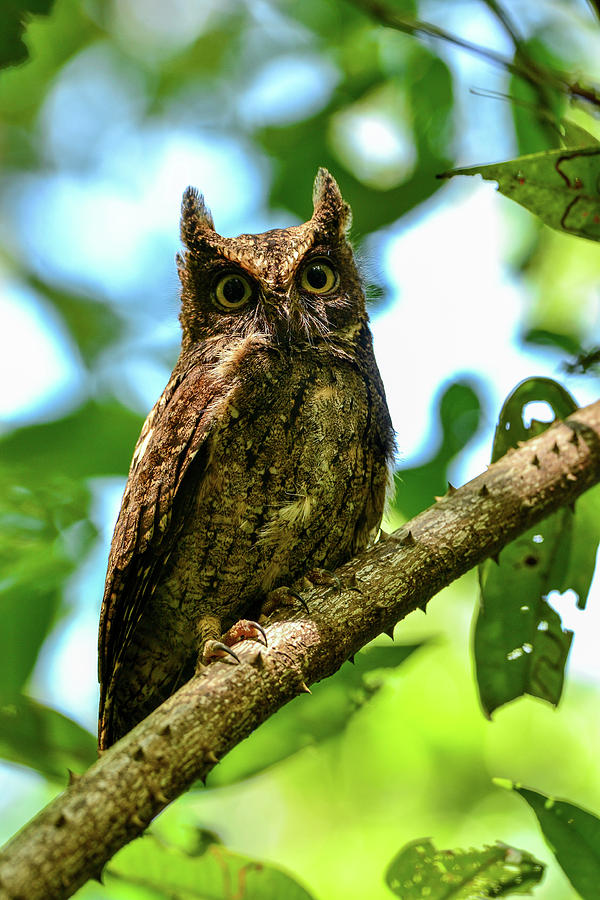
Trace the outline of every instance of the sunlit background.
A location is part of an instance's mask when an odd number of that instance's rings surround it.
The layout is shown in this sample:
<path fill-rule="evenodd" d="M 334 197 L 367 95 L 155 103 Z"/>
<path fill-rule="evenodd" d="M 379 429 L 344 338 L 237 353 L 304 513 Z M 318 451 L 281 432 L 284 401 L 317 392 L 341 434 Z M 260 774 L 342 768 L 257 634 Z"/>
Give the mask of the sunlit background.
<path fill-rule="evenodd" d="M 32 63 L 0 73 L 0 412 L 10 465 L 80 475 L 91 497 L 86 513 L 98 534 L 84 541 L 73 535 L 73 566 L 27 686 L 27 693 L 94 731 L 97 706 L 96 655 L 97 625 L 108 548 L 137 426 L 165 385 L 179 348 L 178 287 L 174 263 L 181 192 L 190 182 L 203 191 L 220 233 L 231 235 L 293 224 L 311 216 L 311 181 L 320 162 L 332 169 L 354 210 L 353 234 L 369 288 L 376 353 L 398 436 L 400 468 L 412 472 L 436 455 L 443 441 L 439 401 L 451 384 L 460 383 L 474 426 L 465 450 L 443 462 L 456 485 L 483 471 L 490 456 L 494 424 L 505 396 L 521 379 L 535 374 L 559 378 L 582 406 L 598 397 L 597 378 L 565 375 L 565 340 L 586 347 L 600 343 L 598 245 L 551 232 L 477 178 L 437 182 L 434 175 L 449 167 L 504 159 L 550 146 L 525 106 L 515 129 L 510 104 L 498 96 L 515 91 L 506 71 L 473 54 L 383 30 L 354 8 L 341 3 L 129 0 L 56 0 L 54 13 L 31 26 Z M 596 584 L 586 613 L 576 611 L 572 595 L 554 598 L 566 626 L 576 628 L 565 698 L 558 712 L 527 698 L 484 721 L 473 686 L 468 641 L 477 585 L 472 573 L 395 629 L 399 642 L 431 641 L 386 680 L 374 699 L 355 714 L 341 737 L 312 747 L 243 784 L 188 794 L 163 815 L 154 829 L 175 839 L 191 823 L 215 830 L 228 846 L 287 867 L 320 898 L 391 897 L 381 880 L 384 867 L 403 842 L 431 834 L 439 846 L 467 846 L 501 839 L 552 861 L 530 813 L 489 781 L 502 775 L 600 811 L 600 777 L 597 769 L 600 606 Z M 506 4 L 524 34 L 566 70 L 600 80 L 600 34 L 586 1 Z M 484 3 L 419 2 L 418 16 L 510 58 L 515 49 Z M 56 792 L 57 784 L 27 768 L 6 762 L 0 770 L 0 838 L 6 838 Z M 79 455 L 108 440 L 113 419 L 123 446 L 95 469 L 72 457 L 71 434 Z M 551 865 L 543 897 L 575 897 L 560 871 Z M 590 117 L 577 108 L 568 115 L 600 136 Z M 58 437 L 25 426 L 63 422 Z M 97 885 L 81 890 L 82 898 L 114 896 Z M 403 507 L 400 482 L 396 518 L 418 511 Z"/>

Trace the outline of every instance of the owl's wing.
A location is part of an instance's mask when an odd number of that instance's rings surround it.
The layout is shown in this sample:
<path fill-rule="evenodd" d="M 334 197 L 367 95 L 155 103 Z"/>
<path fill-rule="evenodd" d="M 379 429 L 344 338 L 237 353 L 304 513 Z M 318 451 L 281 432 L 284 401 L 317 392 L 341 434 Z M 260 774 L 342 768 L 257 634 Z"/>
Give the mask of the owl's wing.
<path fill-rule="evenodd" d="M 157 569 L 165 564 L 174 540 L 184 524 L 188 503 L 194 491 L 180 489 L 193 461 L 194 481 L 200 479 L 206 467 L 208 435 L 227 396 L 216 390 L 199 366 L 184 374 L 174 372 L 164 392 L 146 420 L 136 446 L 112 541 L 99 629 L 100 733 L 110 724 L 112 702 L 111 689 L 133 630 L 139 620 L 145 599 L 156 583 Z M 173 507 L 177 500 L 177 512 L 173 517 Z"/>

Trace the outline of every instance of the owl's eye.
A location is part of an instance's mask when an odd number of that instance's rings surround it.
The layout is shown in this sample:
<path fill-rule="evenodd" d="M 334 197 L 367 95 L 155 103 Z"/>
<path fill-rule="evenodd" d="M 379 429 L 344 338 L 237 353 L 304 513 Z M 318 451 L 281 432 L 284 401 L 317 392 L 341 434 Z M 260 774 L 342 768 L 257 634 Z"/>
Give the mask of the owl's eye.
<path fill-rule="evenodd" d="M 253 285 L 246 277 L 240 274 L 231 272 L 220 277 L 216 283 L 214 289 L 214 297 L 220 307 L 229 310 L 237 310 L 244 306 L 250 299 L 253 293 Z"/>
<path fill-rule="evenodd" d="M 338 275 L 327 260 L 318 258 L 310 261 L 303 270 L 301 276 L 301 284 L 302 288 L 312 293 L 323 294 L 328 292 L 338 284 Z"/>

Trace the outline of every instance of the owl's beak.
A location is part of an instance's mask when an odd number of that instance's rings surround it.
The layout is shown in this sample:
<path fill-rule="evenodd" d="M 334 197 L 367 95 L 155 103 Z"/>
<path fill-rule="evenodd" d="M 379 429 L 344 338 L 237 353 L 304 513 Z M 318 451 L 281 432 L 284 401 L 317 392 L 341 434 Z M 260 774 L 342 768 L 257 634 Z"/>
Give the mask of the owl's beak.
<path fill-rule="evenodd" d="M 300 337 L 304 333 L 303 324 L 303 313 L 299 298 L 286 290 L 277 291 L 271 290 L 263 295 L 266 317 L 270 328 L 277 338 L 279 342 L 286 343 L 292 338 Z"/>
<path fill-rule="evenodd" d="M 279 291 L 272 289 L 271 290 L 262 292 L 262 298 L 269 318 L 274 320 L 281 319 L 288 322 L 291 312 L 291 307 L 290 298 L 287 290 L 283 289 Z"/>

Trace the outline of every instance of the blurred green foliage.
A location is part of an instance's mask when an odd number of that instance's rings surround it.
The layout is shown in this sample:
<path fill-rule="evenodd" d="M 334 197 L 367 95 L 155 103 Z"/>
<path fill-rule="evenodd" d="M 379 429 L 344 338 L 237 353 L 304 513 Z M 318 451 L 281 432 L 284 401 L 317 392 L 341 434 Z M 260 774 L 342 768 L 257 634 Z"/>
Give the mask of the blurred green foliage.
<path fill-rule="evenodd" d="M 27 47 L 23 39 L 24 28 L 32 14 L 48 14 L 52 6 L 53 0 L 7 0 L 0 10 L 0 67 L 12 65 L 22 62 L 27 56 Z"/>
<path fill-rule="evenodd" d="M 4 466 L 0 471 L 0 479 L 2 484 L 0 514 L 0 558 L 2 566 L 2 580 L 0 584 L 0 601 L 2 612 L 2 630 L 0 634 L 0 703 L 12 702 L 20 693 L 32 672 L 42 645 L 61 608 L 62 590 L 67 579 L 75 569 L 94 536 L 94 529 L 87 517 L 88 493 L 84 483 L 67 475 L 50 471 L 40 478 L 40 471 L 34 472 L 16 466 L 12 469 Z"/>
<path fill-rule="evenodd" d="M 190 854 L 158 841 L 149 834 L 122 849 L 111 862 L 105 876 L 109 891 L 113 886 L 120 896 L 144 899 L 175 897 L 186 900 L 228 900 L 236 896 L 254 900 L 311 900 L 312 896 L 291 877 L 274 867 L 252 860 L 228 850 L 218 843 L 202 841 Z"/>
<path fill-rule="evenodd" d="M 233 140 L 264 189 L 255 202 L 288 221 L 307 216 L 310 183 L 319 164 L 332 168 L 353 211 L 358 250 L 373 253 L 392 229 L 405 228 L 448 189 L 436 176 L 455 164 L 528 153 L 557 147 L 559 131 L 570 144 L 597 128 L 581 108 L 569 110 L 571 138 L 560 123 L 568 105 L 563 91 L 502 74 L 496 88 L 514 100 L 510 106 L 490 101 L 500 124 L 482 138 L 469 89 L 480 85 L 444 42 L 422 41 L 382 26 L 361 3 L 179 3 L 176 10 L 142 0 L 56 0 L 49 17 L 33 18 L 21 43 L 23 14 L 49 12 L 50 3 L 9 3 L 0 9 L 0 64 L 22 62 L 0 72 L 0 271 L 5 283 L 27 291 L 41 313 L 49 310 L 78 367 L 71 396 L 5 422 L 0 439 L 0 617 L 0 754 L 8 763 L 12 823 L 38 781 L 11 784 L 11 774 L 34 771 L 54 786 L 65 783 L 68 768 L 81 772 L 94 757 L 94 738 L 54 693 L 54 707 L 38 686 L 58 662 L 51 654 L 58 629 L 73 615 L 72 587 L 92 563 L 97 571 L 105 562 L 93 500 L 107 478 L 124 478 L 145 409 L 149 367 L 132 377 L 130 363 L 141 356 L 161 373 L 177 353 L 172 331 L 161 334 L 162 317 L 175 320 L 175 303 L 164 313 L 166 287 L 152 266 L 173 252 L 152 247 L 142 259 L 151 276 L 131 299 L 93 282 L 82 259 L 76 274 L 47 266 L 37 240 L 56 229 L 64 258 L 73 261 L 46 193 L 53 178 L 90 190 L 104 181 L 109 161 L 120 163 L 118 189 L 125 194 L 131 174 L 124 161 L 127 134 L 179 130 L 202 141 Z M 416 835 L 431 833 L 440 846 L 467 846 L 502 839 L 542 856 L 548 867 L 544 888 L 547 900 L 576 896 L 525 814 L 521 816 L 489 780 L 499 773 L 600 807 L 594 693 L 574 681 L 556 716 L 529 698 L 502 711 L 492 726 L 482 719 L 466 664 L 475 582 L 468 578 L 397 629 L 403 644 L 377 643 L 308 696 L 298 697 L 217 767 L 206 790 L 193 790 L 153 825 L 158 836 L 134 843 L 115 858 L 104 886 L 89 883 L 77 894 L 86 899 L 195 895 L 195 881 L 215 879 L 214 897 L 231 896 L 244 874 L 247 896 L 390 898 L 382 873 L 391 857 Z M 600 266 L 596 245 L 542 229 L 535 220 L 506 211 L 512 237 L 505 266 L 524 288 L 520 334 L 533 346 L 551 348 L 559 366 L 590 349 Z M 447 377 L 434 398 L 429 439 L 419 460 L 403 459 L 391 518 L 394 525 L 419 512 L 447 489 L 449 473 L 497 417 L 487 385 L 455 372 L 449 361 Z M 506 58 L 520 64 L 528 59 L 568 72 L 586 63 L 591 78 L 599 78 L 598 25 L 581 9 L 565 22 L 555 6 L 542 4 L 534 24 L 524 20 Z M 259 74 L 300 60 L 314 68 L 323 91 L 304 108 L 263 98 L 252 105 L 247 90 Z M 570 556 L 580 598 L 587 594 L 594 550 L 597 491 L 578 501 Z M 490 30 L 501 27 L 492 3 L 427 4 L 449 30 L 477 14 Z M 430 361 L 427 335 L 398 335 L 398 353 L 411 354 L 416 381 Z M 89 85 L 105 76 L 104 63 L 118 85 L 111 99 L 98 100 Z M 200 827 L 212 827 L 233 849 L 194 841 Z M 381 125 L 392 146 L 365 143 L 360 136 Z M 397 14 L 418 17 L 422 11 L 417 0 L 392 5 Z M 122 97 L 133 97 L 126 122 L 110 116 Z M 276 868 L 252 860 L 271 860 L 294 871 L 311 893 Z M 149 142 L 136 164 L 151 179 Z M 81 608 L 99 608 L 99 592 L 81 596 Z M 412 393 L 412 384 L 388 385 L 388 392 Z M 378 309 L 395 301 L 394 292 L 386 288 Z M 84 130 L 86 109 L 99 130 Z M 411 422 L 397 422 L 401 444 Z M 435 246 L 422 264 L 438 265 Z M 116 219 L 105 224 L 106 236 L 121 225 Z M 368 283 L 384 283 L 378 273 L 367 272 Z"/>
<path fill-rule="evenodd" d="M 259 773 L 305 747 L 341 736 L 351 717 L 363 704 L 374 697 L 384 682 L 382 675 L 385 670 L 397 667 L 418 648 L 413 645 L 372 646 L 356 656 L 355 661 L 345 663 L 335 675 L 313 686 L 311 697 L 300 695 L 275 714 L 243 744 L 233 749 L 218 767 L 211 772 L 207 782 L 209 787 L 219 787 Z"/>
<path fill-rule="evenodd" d="M 416 467 L 401 466 L 395 476 L 395 494 L 391 515 L 410 519 L 435 501 L 436 496 L 443 496 L 448 488 L 448 470 L 451 464 L 476 434 L 481 418 L 481 405 L 477 392 L 471 384 L 458 381 L 444 389 L 440 398 L 435 400 L 431 426 L 439 425 L 442 432 L 437 448 L 427 461 Z M 429 447 L 434 442 L 429 440 Z"/>

